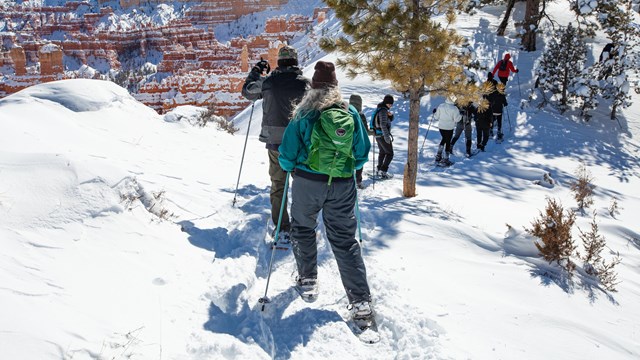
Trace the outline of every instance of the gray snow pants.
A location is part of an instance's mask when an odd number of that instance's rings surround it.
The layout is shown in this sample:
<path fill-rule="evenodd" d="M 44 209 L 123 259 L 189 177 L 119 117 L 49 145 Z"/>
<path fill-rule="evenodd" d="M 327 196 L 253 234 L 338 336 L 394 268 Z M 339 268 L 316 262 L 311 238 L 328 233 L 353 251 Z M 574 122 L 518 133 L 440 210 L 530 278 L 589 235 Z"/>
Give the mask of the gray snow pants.
<path fill-rule="evenodd" d="M 355 238 L 357 226 L 354 211 L 356 192 L 353 180 L 347 181 L 332 181 L 331 186 L 325 181 L 312 180 L 296 176 L 293 181 L 292 187 L 291 226 L 291 240 L 299 276 L 304 278 L 308 277 L 317 278 L 317 250 L 316 231 L 318 214 L 322 209 L 322 215 L 328 241 L 335 256 L 343 285 L 346 291 L 349 303 L 371 300 L 370 292 L 360 246 Z"/>
<path fill-rule="evenodd" d="M 471 121 L 467 122 L 463 119 L 457 123 L 454 131 L 454 135 L 451 141 L 452 148 L 460 137 L 464 129 L 465 138 L 466 142 L 465 143 L 465 148 L 467 153 L 470 153 L 471 149 L 472 139 L 472 132 Z"/>

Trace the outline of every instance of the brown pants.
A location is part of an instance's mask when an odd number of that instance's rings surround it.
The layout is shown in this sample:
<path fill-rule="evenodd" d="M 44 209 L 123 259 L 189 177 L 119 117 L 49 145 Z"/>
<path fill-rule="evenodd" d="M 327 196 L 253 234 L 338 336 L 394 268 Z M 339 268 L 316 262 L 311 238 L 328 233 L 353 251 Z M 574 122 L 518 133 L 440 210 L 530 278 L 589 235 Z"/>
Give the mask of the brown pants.
<path fill-rule="evenodd" d="M 269 160 L 269 173 L 271 181 L 270 198 L 272 219 L 274 226 L 277 226 L 281 207 L 284 195 L 285 196 L 284 190 L 287 173 L 283 171 L 278 162 L 279 152 L 274 150 L 268 150 Z M 280 231 L 290 232 L 290 222 L 286 200 L 285 200 Z"/>

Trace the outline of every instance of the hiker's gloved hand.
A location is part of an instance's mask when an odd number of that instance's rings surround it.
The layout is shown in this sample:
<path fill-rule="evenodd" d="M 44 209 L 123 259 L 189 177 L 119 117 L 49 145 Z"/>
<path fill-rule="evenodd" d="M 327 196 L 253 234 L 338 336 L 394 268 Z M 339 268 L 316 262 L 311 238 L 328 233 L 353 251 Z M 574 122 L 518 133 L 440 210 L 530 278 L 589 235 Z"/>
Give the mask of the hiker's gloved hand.
<path fill-rule="evenodd" d="M 434 108 L 432 112 L 434 115 L 436 113 L 437 109 L 438 108 Z"/>
<path fill-rule="evenodd" d="M 515 72 L 518 73 L 519 71 L 519 69 L 516 69 Z"/>
<path fill-rule="evenodd" d="M 389 120 L 389 121 L 393 121 L 394 117 L 394 115 L 390 110 L 387 115 Z"/>
<path fill-rule="evenodd" d="M 392 142 L 392 139 L 390 135 L 385 135 L 384 137 L 384 141 L 389 144 L 393 143 Z"/>
<path fill-rule="evenodd" d="M 270 67 L 269 63 L 265 60 L 260 60 L 252 69 L 252 71 L 258 72 L 259 74 L 264 75 L 268 74 L 270 71 Z"/>

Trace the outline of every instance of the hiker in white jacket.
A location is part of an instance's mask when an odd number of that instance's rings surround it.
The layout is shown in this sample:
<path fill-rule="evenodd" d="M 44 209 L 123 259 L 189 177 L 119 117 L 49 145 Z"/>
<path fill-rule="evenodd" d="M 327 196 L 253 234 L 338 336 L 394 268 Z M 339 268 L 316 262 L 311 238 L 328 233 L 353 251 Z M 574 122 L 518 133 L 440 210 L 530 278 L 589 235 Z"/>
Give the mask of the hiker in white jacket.
<path fill-rule="evenodd" d="M 434 111 L 434 116 L 438 123 L 440 133 L 442 137 L 435 160 L 437 162 L 445 166 L 451 165 L 449 158 L 451 151 L 451 142 L 454 130 L 457 124 L 462 118 L 458 108 L 454 105 L 454 101 L 450 98 L 447 98 L 445 102 L 439 106 Z M 444 148 L 445 154 L 443 158 L 442 154 Z"/>

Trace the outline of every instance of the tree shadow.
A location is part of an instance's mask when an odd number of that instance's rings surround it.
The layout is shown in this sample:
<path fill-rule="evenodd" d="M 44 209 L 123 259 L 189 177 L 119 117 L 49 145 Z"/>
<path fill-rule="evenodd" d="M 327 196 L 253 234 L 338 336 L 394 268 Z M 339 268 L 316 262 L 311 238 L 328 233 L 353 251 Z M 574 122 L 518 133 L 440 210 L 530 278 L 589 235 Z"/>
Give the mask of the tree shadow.
<path fill-rule="evenodd" d="M 601 296 L 614 305 L 620 305 L 612 294 L 601 287 L 597 280 L 592 276 L 588 274 L 580 267 L 576 263 L 576 268 L 571 276 L 567 271 L 559 265 L 554 263 L 549 263 L 541 258 L 535 258 L 527 256 L 517 255 L 505 250 L 505 256 L 513 256 L 523 261 L 529 268 L 530 277 L 538 280 L 540 285 L 547 287 L 555 285 L 569 295 L 576 295 L 576 293 L 584 293 L 591 304 L 595 303 Z"/>

